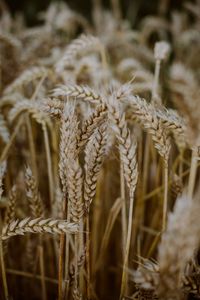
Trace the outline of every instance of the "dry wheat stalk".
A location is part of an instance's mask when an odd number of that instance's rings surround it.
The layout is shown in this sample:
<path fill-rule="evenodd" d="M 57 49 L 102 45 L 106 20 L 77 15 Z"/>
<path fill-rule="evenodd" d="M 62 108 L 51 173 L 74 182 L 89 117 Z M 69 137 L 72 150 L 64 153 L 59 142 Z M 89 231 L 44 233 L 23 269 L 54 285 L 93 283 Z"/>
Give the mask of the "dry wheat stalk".
<path fill-rule="evenodd" d="M 131 140 L 130 132 L 127 126 L 125 119 L 125 114 L 121 114 L 117 105 L 115 98 L 110 98 L 108 107 L 111 119 L 115 125 L 114 128 L 116 131 L 116 136 L 118 141 L 120 154 L 120 159 L 122 163 L 124 175 L 127 185 L 129 189 L 129 194 L 130 202 L 128 224 L 127 237 L 125 249 L 122 278 L 120 295 L 120 299 L 123 299 L 127 284 L 127 277 L 126 270 L 128 266 L 128 263 L 130 247 L 132 228 L 133 209 L 134 201 L 134 194 L 137 182 L 138 176 L 138 169 L 136 155 L 136 143 L 135 139 Z"/>
<path fill-rule="evenodd" d="M 110 102 L 109 105 L 109 109 L 110 117 L 113 123 L 114 123 L 114 127 L 113 127 L 115 131 L 119 146 L 120 155 L 123 166 L 124 174 L 127 184 L 130 190 L 130 194 L 132 198 L 133 197 L 137 181 L 138 173 L 137 169 L 136 150 L 136 143 L 135 139 L 131 140 L 130 132 L 127 126 L 125 119 L 125 114 L 121 114 L 118 107 L 117 108 L 116 102 L 113 97 Z"/>
<path fill-rule="evenodd" d="M 35 218 L 37 219 L 26 218 L 22 220 L 16 220 L 4 226 L 2 232 L 2 237 L 1 235 L 2 240 L 5 240 L 13 236 L 19 235 L 23 235 L 26 233 L 49 233 L 53 234 L 70 233 L 76 233 L 78 232 L 78 228 L 77 224 L 73 223 L 70 223 L 62 220 L 50 219 L 52 218 L 47 219 Z"/>

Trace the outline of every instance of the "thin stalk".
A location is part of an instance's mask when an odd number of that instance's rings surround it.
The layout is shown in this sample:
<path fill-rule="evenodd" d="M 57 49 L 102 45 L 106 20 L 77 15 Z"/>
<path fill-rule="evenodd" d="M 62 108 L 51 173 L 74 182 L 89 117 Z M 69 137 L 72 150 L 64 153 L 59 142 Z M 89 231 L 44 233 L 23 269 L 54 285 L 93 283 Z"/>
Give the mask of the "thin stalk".
<path fill-rule="evenodd" d="M 91 299 L 90 294 L 90 231 L 89 218 L 89 214 L 87 214 L 86 219 L 86 284 L 87 282 L 86 287 L 87 299 L 89 300 Z"/>
<path fill-rule="evenodd" d="M 10 299 L 9 298 L 7 282 L 6 273 L 4 258 L 3 250 L 2 239 L 0 235 L 0 255 L 1 269 L 3 285 L 4 295 L 6 300 Z M 2 231 L 2 216 L 0 212 L 0 227 Z"/>
<path fill-rule="evenodd" d="M 120 191 L 122 202 L 121 214 L 122 226 L 122 243 L 123 257 L 123 261 L 125 257 L 125 251 L 127 236 L 127 220 L 126 209 L 125 192 L 125 184 L 123 168 L 122 162 L 120 165 Z"/>
<path fill-rule="evenodd" d="M 122 17 L 120 6 L 119 0 L 111 0 L 111 3 L 114 16 L 116 19 L 120 20 Z"/>
<path fill-rule="evenodd" d="M 165 164 L 164 171 L 164 194 L 163 211 L 163 215 L 162 226 L 162 230 L 165 231 L 166 227 L 167 217 L 168 201 L 168 166 L 169 165 Z"/>
<path fill-rule="evenodd" d="M 69 244 L 69 235 L 66 235 L 65 242 L 65 278 L 64 276 L 65 286 L 64 299 L 68 299 L 69 287 L 69 253 L 70 255 L 69 249 L 70 251 Z M 70 208 L 68 204 L 67 219 L 68 223 L 70 220 Z"/>
<path fill-rule="evenodd" d="M 190 171 L 189 175 L 188 192 L 188 197 L 192 199 L 194 190 L 196 177 L 198 162 L 197 158 L 198 156 L 198 150 L 196 146 L 192 151 L 192 155 Z"/>
<path fill-rule="evenodd" d="M 32 273 L 22 271 L 11 269 L 6 269 L 6 273 L 13 275 L 20 276 L 22 277 L 34 279 L 41 280 L 41 276 L 40 275 L 36 275 Z M 44 277 L 44 280 L 50 283 L 55 284 L 57 285 L 58 283 L 57 279 L 46 277 Z"/>
<path fill-rule="evenodd" d="M 37 169 L 36 158 L 36 154 L 34 142 L 33 135 L 32 127 L 29 116 L 27 113 L 26 118 L 26 122 L 28 134 L 29 146 L 30 151 L 31 155 L 32 167 L 33 173 L 36 179 L 37 179 Z"/>
<path fill-rule="evenodd" d="M 64 250 L 65 238 L 65 234 L 61 234 L 60 239 L 60 249 L 59 254 L 60 252 L 59 256 L 58 277 L 58 300 L 63 300 L 63 262 Z"/>
<path fill-rule="evenodd" d="M 42 245 L 39 245 L 39 258 L 40 270 L 41 276 L 42 292 L 42 299 L 45 300 L 47 299 L 47 293 L 46 289 L 45 276 L 44 261 L 44 254 Z M 40 242 L 41 244 L 41 241 Z"/>
<path fill-rule="evenodd" d="M 122 300 L 126 291 L 127 283 L 127 277 L 128 263 L 130 248 L 131 239 L 132 227 L 133 212 L 134 202 L 134 193 L 131 193 L 130 196 L 130 204 L 129 211 L 128 226 L 127 239 L 126 244 L 125 257 L 123 267 L 122 280 L 121 285 L 120 300 Z"/>
<path fill-rule="evenodd" d="M 79 290 L 78 289 L 78 234 L 76 234 L 75 237 L 75 283 L 74 281 L 75 291 Z"/>
<path fill-rule="evenodd" d="M 46 125 L 44 123 L 42 127 L 43 130 L 45 146 L 46 156 L 47 162 L 48 176 L 49 182 L 49 186 L 50 202 L 52 206 L 53 200 L 53 195 L 54 197 L 53 191 L 54 185 L 53 180 L 52 165 L 51 158 L 50 147 L 48 134 Z"/>

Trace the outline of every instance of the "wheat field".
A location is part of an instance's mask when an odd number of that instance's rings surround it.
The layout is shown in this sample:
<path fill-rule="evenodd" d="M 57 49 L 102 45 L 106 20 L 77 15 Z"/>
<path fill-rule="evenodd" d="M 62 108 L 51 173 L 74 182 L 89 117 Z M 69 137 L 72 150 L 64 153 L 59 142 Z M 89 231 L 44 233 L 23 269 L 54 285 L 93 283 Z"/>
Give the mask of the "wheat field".
<path fill-rule="evenodd" d="M 166 1 L 161 1 L 156 14 L 144 16 L 136 26 L 132 26 L 124 16 L 120 7 L 120 1 L 112 0 L 110 10 L 105 10 L 100 0 L 93 0 L 91 8 L 92 21 L 73 10 L 65 2 L 52 2 L 46 10 L 35 17 L 40 19 L 39 25 L 27 28 L 23 13 L 13 15 L 4 3 L 0 3 L 0 267 L 0 299 L 13 300 L 21 299 L 62 300 L 126 300 L 130 299 L 147 300 L 183 300 L 200 298 L 200 168 L 200 95 L 199 91 L 200 73 L 200 1 L 182 1 L 181 11 L 169 9 Z"/>

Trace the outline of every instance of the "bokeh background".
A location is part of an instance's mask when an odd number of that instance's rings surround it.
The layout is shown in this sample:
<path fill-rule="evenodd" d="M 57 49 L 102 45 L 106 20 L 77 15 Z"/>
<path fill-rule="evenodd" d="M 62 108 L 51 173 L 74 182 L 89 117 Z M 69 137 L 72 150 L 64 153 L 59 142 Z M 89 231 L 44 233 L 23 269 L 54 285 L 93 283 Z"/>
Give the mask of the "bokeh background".
<path fill-rule="evenodd" d="M 124 18 L 128 19 L 133 26 L 137 26 L 137 22 L 146 15 L 159 13 L 167 15 L 173 9 L 181 10 L 185 1 L 181 0 L 118 0 Z M 5 0 L 4 2 L 10 9 L 13 15 L 22 11 L 26 18 L 27 24 L 30 26 L 37 24 L 40 22 L 37 17 L 38 12 L 46 10 L 49 4 L 56 1 L 47 0 Z M 97 0 L 64 0 L 69 5 L 71 9 L 78 11 L 90 20 L 91 18 L 91 14 L 93 3 Z M 101 0 L 101 5 L 107 9 L 112 9 L 112 3 L 116 0 Z M 191 0 L 186 2 L 192 2 Z"/>

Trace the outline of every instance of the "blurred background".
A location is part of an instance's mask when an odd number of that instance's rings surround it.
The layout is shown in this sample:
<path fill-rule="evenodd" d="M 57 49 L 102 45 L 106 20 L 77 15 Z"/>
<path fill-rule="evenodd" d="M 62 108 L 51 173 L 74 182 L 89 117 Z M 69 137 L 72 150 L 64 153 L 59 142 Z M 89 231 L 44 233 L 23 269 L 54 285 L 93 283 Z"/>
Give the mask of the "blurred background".
<path fill-rule="evenodd" d="M 105 8 L 111 10 L 114 5 L 118 4 L 122 13 L 122 17 L 128 19 L 131 24 L 135 26 L 140 19 L 146 15 L 153 14 L 161 14 L 168 15 L 169 11 L 176 9 L 181 10 L 185 1 L 181 0 L 124 0 L 64 0 L 68 4 L 70 8 L 82 14 L 90 20 L 92 19 L 91 12 L 91 7 L 97 2 Z M 0 1 L 8 6 L 12 14 L 17 14 L 18 12 L 22 12 L 25 14 L 27 25 L 31 26 L 39 23 L 40 22 L 37 17 L 38 12 L 46 10 L 50 3 L 55 2 L 59 2 L 59 0 L 24 0 L 16 1 L 10 0 Z M 186 2 L 192 2 L 191 0 Z"/>

